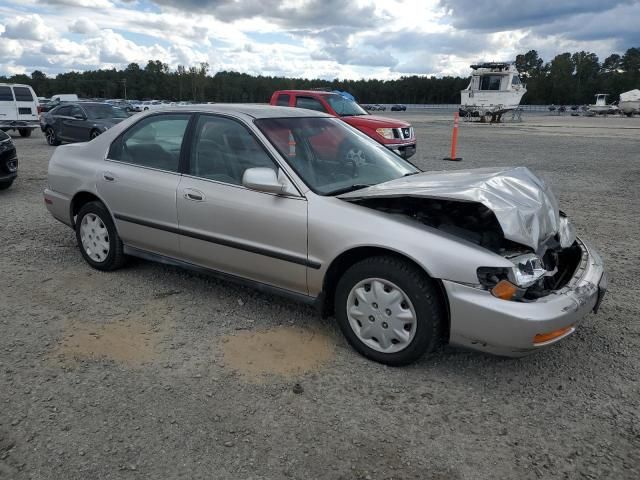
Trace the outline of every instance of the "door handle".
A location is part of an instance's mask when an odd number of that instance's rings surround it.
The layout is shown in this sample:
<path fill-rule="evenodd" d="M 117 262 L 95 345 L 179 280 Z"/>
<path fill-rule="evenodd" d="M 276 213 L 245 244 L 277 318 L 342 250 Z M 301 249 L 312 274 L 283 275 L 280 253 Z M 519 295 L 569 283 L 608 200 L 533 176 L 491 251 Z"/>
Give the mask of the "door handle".
<path fill-rule="evenodd" d="M 193 189 L 186 189 L 184 192 L 184 198 L 188 200 L 197 201 L 203 201 L 205 198 L 204 194 L 201 191 Z"/>
<path fill-rule="evenodd" d="M 108 172 L 103 172 L 103 176 L 104 180 L 111 182 L 115 181 L 115 178 L 112 173 Z"/>

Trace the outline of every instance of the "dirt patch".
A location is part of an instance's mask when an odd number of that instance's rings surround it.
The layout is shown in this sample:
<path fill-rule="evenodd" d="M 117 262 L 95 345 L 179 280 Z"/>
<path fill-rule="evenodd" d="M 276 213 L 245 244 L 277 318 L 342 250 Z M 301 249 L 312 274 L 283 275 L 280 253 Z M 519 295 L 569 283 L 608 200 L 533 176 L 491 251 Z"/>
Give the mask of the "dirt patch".
<path fill-rule="evenodd" d="M 53 358 L 68 364 L 72 364 L 84 359 L 95 360 L 110 360 L 130 366 L 135 367 L 158 360 L 160 356 L 160 345 L 163 338 L 173 330 L 174 323 L 172 318 L 163 317 L 159 323 L 155 323 L 148 318 L 133 314 L 120 319 L 113 320 L 107 323 L 80 321 L 70 321 L 66 323 L 64 339 L 53 353 Z"/>
<path fill-rule="evenodd" d="M 326 334 L 316 330 L 309 330 L 287 327 L 278 327 L 266 331 L 254 332 L 242 332 L 223 338 L 223 351 L 226 366 L 235 370 L 252 381 L 261 381 L 272 375 L 291 377 L 303 374 L 317 369 L 330 361 L 333 357 L 333 340 Z"/>

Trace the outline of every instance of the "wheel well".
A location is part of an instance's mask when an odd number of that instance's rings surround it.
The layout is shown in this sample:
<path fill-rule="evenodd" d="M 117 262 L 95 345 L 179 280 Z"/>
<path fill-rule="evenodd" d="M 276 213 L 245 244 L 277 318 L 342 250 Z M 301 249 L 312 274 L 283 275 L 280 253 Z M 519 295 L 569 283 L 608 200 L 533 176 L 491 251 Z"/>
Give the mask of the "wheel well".
<path fill-rule="evenodd" d="M 324 318 L 334 314 L 334 309 L 335 289 L 340 278 L 348 268 L 360 261 L 370 257 L 379 256 L 391 256 L 411 263 L 428 275 L 424 268 L 408 257 L 397 252 L 379 247 L 358 247 L 343 253 L 333 260 L 326 273 L 324 278 L 322 295 L 321 314 Z M 445 341 L 449 339 L 450 323 L 450 312 L 448 300 L 444 286 L 439 279 L 433 279 L 438 286 L 443 306 L 446 312 L 446 324 L 443 334 Z"/>
<path fill-rule="evenodd" d="M 78 192 L 73 198 L 71 202 L 70 208 L 71 222 L 72 226 L 75 226 L 75 222 L 74 220 L 81 208 L 86 204 L 93 201 L 101 201 L 97 196 L 89 192 Z"/>

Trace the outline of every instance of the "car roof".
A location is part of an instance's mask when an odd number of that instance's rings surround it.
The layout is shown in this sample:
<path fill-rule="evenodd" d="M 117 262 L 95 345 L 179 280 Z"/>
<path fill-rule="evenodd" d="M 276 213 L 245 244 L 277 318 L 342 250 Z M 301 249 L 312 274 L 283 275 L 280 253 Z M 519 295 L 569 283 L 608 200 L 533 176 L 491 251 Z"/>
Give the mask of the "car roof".
<path fill-rule="evenodd" d="M 325 113 L 312 110 L 292 107 L 273 106 L 268 104 L 195 104 L 191 105 L 177 105 L 149 111 L 150 113 L 161 112 L 180 112 L 191 111 L 228 114 L 243 114 L 256 119 L 271 118 L 312 117 L 322 117 L 333 118 L 333 116 Z"/>
<path fill-rule="evenodd" d="M 310 95 L 328 96 L 329 95 L 339 95 L 339 94 L 331 91 L 321 90 L 303 90 L 290 89 L 286 90 L 279 90 L 273 93 L 290 93 Z"/>
<path fill-rule="evenodd" d="M 0 86 L 22 87 L 26 87 L 31 88 L 31 86 L 26 84 L 12 83 L 0 83 Z"/>

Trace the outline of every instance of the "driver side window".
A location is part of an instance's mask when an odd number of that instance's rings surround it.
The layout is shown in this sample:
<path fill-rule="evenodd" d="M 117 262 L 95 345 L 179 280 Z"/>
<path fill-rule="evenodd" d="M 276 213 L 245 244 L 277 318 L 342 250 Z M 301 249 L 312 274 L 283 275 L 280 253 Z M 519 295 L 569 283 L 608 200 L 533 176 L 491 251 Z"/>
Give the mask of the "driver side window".
<path fill-rule="evenodd" d="M 245 170 L 249 168 L 260 167 L 272 168 L 277 171 L 276 166 L 261 144 L 256 140 L 242 124 L 231 119 L 209 115 L 201 115 L 197 121 L 189 165 L 189 174 L 199 177 L 235 185 L 242 185 L 242 180 Z"/>
<path fill-rule="evenodd" d="M 190 118 L 190 114 L 168 114 L 148 117 L 129 129 L 113 142 L 109 151 L 108 158 L 140 166 L 175 172 L 178 171 L 179 161 L 183 138 Z"/>

